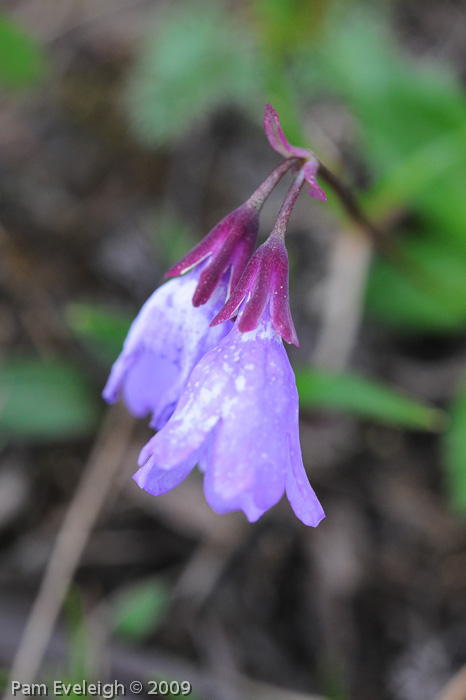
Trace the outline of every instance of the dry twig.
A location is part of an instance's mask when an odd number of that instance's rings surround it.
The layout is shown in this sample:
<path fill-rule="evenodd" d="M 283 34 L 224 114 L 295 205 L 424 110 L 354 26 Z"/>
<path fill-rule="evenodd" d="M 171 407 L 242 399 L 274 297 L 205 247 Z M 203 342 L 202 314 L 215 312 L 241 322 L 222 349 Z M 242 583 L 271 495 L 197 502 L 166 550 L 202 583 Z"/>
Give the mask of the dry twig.
<path fill-rule="evenodd" d="M 116 476 L 125 455 L 134 423 L 120 404 L 109 410 L 99 435 L 96 441 L 80 483 L 68 510 L 60 530 L 39 591 L 24 631 L 22 640 L 11 670 L 9 688 L 13 679 L 25 684 L 32 682 L 38 673 L 59 613 L 91 531 L 100 513 L 104 503 L 116 480 Z M 5 700 L 9 700 L 12 696 L 7 693 Z"/>
<path fill-rule="evenodd" d="M 459 669 L 459 670 L 447 684 L 441 692 L 434 700 L 466 700 L 466 665 L 465 665 Z"/>

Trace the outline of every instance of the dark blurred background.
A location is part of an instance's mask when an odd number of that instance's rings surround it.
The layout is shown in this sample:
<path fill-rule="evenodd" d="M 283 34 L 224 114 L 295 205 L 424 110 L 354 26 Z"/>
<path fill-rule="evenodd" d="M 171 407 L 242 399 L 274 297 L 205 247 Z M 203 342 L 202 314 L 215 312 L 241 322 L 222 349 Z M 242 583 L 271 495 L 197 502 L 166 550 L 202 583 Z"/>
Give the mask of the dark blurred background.
<path fill-rule="evenodd" d="M 196 700 L 462 700 L 466 695 L 466 530 L 466 387 L 463 367 L 466 349 L 466 99 L 466 7 L 465 2 L 284 0 L 163 2 L 144 0 L 3 0 L 0 15 L 0 680 L 8 691 L 11 668 L 27 680 L 165 680 L 170 683 L 189 680 Z M 390 255 L 322 180 L 330 201 L 325 205 L 302 193 L 288 230 L 292 310 L 301 348 L 289 350 L 301 398 L 301 439 L 305 467 L 328 516 L 315 531 L 300 524 L 284 500 L 253 526 L 240 514 L 216 516 L 203 501 L 202 478 L 197 472 L 173 492 L 156 499 L 139 490 L 132 480 L 140 448 L 152 434 L 143 421 L 135 422 L 121 406 L 107 408 L 99 396 L 132 318 L 172 265 L 221 218 L 244 201 L 279 161 L 261 127 L 267 100 L 277 109 L 290 142 L 309 147 L 356 194 L 366 217 L 394 243 Z M 263 210 L 260 240 L 270 231 L 288 183 L 282 183 Z"/>

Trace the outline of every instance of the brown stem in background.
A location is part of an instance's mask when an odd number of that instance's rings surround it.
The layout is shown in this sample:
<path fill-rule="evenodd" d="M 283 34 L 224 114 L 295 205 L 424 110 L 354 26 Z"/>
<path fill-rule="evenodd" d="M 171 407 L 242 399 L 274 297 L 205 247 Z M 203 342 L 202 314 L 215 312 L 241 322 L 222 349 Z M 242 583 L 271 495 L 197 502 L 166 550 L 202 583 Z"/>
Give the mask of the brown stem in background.
<path fill-rule="evenodd" d="M 439 286 L 439 280 L 432 276 L 431 272 L 420 266 L 417 261 L 407 255 L 398 242 L 387 236 L 386 231 L 370 220 L 365 214 L 352 190 L 336 175 L 320 162 L 318 173 L 326 183 L 330 185 L 339 199 L 343 207 L 350 217 L 356 224 L 359 230 L 365 233 L 373 243 L 375 247 L 385 255 L 394 265 L 400 269 L 420 288 L 429 293 L 432 299 L 442 305 L 449 304 L 452 292 Z"/>
<path fill-rule="evenodd" d="M 392 241 L 381 228 L 369 220 L 359 203 L 353 191 L 336 175 L 320 162 L 318 173 L 326 183 L 330 185 L 339 199 L 343 207 L 360 229 L 364 231 L 375 244 L 378 247 L 396 262 L 405 261 L 405 256 L 397 244 Z"/>

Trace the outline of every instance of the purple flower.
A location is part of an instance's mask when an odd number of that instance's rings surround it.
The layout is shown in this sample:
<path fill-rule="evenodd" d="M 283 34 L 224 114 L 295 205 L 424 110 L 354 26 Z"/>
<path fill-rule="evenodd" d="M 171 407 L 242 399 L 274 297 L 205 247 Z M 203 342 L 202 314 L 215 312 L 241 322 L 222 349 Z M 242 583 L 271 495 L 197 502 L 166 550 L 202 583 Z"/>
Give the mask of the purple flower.
<path fill-rule="evenodd" d="M 244 204 L 226 216 L 204 237 L 201 242 L 166 273 L 165 278 L 183 274 L 201 262 L 206 261 L 191 302 L 195 307 L 205 304 L 227 271 L 229 272 L 229 289 L 235 288 L 253 252 L 256 242 L 259 225 L 259 215 L 265 201 L 277 183 L 295 163 L 296 159 L 286 160 L 276 168 Z"/>
<path fill-rule="evenodd" d="M 285 158 L 297 158 L 306 160 L 303 166 L 304 175 L 305 179 L 309 186 L 309 194 L 314 197 L 325 202 L 327 198 L 325 193 L 318 184 L 316 176 L 319 166 L 319 161 L 312 151 L 298 147 L 292 146 L 287 140 L 281 127 L 278 115 L 270 104 L 266 104 L 266 108 L 264 122 L 264 126 L 270 145 Z"/>
<path fill-rule="evenodd" d="M 143 306 L 132 324 L 120 355 L 114 364 L 103 392 L 104 399 L 109 403 L 116 402 L 121 391 L 128 409 L 138 418 L 152 413 L 151 426 L 159 429 L 165 424 L 172 414 L 194 366 L 206 352 L 216 345 L 230 331 L 231 323 L 211 330 L 209 323 L 225 302 L 227 291 L 226 280 L 221 281 L 207 304 L 199 309 L 192 306 L 192 297 L 203 269 L 202 263 L 184 276 L 168 282 L 156 290 Z"/>
<path fill-rule="evenodd" d="M 299 441 L 298 414 L 298 396 L 293 372 L 279 335 L 274 330 L 267 309 L 254 331 L 241 333 L 236 323 L 227 336 L 201 359 L 193 371 L 172 417 L 162 430 L 155 435 L 142 450 L 139 462 L 142 466 L 134 477 L 139 486 L 154 495 L 164 494 L 184 480 L 197 463 L 205 473 L 204 486 L 207 501 L 218 514 L 241 509 L 250 521 L 255 521 L 268 509 L 279 501 L 285 490 L 294 512 L 305 524 L 316 526 L 325 515 L 310 485 L 303 465 Z"/>

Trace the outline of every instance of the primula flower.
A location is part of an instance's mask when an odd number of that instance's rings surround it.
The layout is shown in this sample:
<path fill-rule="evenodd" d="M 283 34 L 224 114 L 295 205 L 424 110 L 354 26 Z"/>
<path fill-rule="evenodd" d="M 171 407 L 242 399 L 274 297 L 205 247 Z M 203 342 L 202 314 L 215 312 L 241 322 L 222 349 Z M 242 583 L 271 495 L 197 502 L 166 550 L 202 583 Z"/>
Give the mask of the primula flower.
<path fill-rule="evenodd" d="M 218 223 L 203 239 L 200 243 L 177 263 L 166 273 L 165 277 L 171 277 L 181 275 L 205 260 L 205 264 L 199 279 L 192 301 L 195 307 L 205 304 L 226 272 L 229 271 L 229 289 L 234 289 L 255 247 L 259 225 L 259 215 L 265 201 L 277 183 L 283 176 L 295 163 L 296 159 L 285 161 L 278 166 L 242 206 L 233 211 Z"/>
<path fill-rule="evenodd" d="M 197 463 L 205 473 L 204 486 L 207 501 L 218 514 L 241 509 L 252 523 L 281 498 L 285 490 L 295 514 L 307 525 L 316 526 L 325 515 L 310 485 L 303 465 L 299 441 L 298 416 L 298 396 L 294 375 L 280 337 L 274 329 L 267 308 L 256 329 L 241 333 L 237 323 L 227 336 L 201 359 L 193 371 L 172 417 L 162 430 L 155 435 L 142 450 L 139 462 L 142 466 L 134 477 L 140 487 L 156 496 L 167 492 L 183 481 Z"/>
<path fill-rule="evenodd" d="M 319 161 L 313 152 L 307 149 L 293 146 L 288 142 L 281 127 L 278 115 L 270 104 L 266 104 L 264 123 L 265 130 L 270 144 L 276 151 L 286 158 L 298 158 L 306 161 L 302 167 L 305 179 L 309 186 L 308 190 L 310 195 L 324 202 L 327 198 L 325 193 L 320 187 L 317 181 L 316 176 L 319 166 Z"/>
<path fill-rule="evenodd" d="M 195 308 L 191 301 L 203 268 L 202 264 L 183 277 L 169 281 L 156 290 L 143 306 L 132 324 L 120 355 L 114 364 L 103 392 L 104 399 L 109 403 L 116 402 L 121 391 L 128 409 L 138 418 L 152 413 L 151 426 L 160 429 L 172 414 L 192 370 L 201 357 L 229 332 L 231 324 L 213 329 L 209 327 L 211 320 L 225 302 L 227 291 L 227 280 L 221 281 L 207 304 L 200 308 Z"/>
<path fill-rule="evenodd" d="M 112 404 L 122 392 L 129 409 L 138 417 L 152 413 L 151 425 L 159 431 L 140 452 L 140 468 L 134 477 L 139 486 L 155 496 L 165 493 L 183 481 L 197 463 L 205 473 L 204 486 L 208 503 L 218 514 L 241 509 L 252 522 L 279 501 L 285 491 L 296 515 L 307 525 L 316 526 L 325 515 L 304 471 L 299 441 L 298 396 L 294 375 L 281 339 L 299 345 L 289 308 L 288 260 L 284 239 L 291 212 L 304 182 L 309 183 L 311 195 L 325 201 L 326 197 L 315 179 L 319 162 L 311 151 L 290 145 L 283 134 L 276 111 L 266 105 L 265 127 L 270 143 L 285 159 L 244 204 L 224 218 L 195 248 L 167 272 L 167 276 L 184 275 L 160 287 L 144 305 L 131 328 L 121 353 L 114 365 L 103 395 Z M 289 169 L 296 174 L 268 240 L 254 254 L 261 208 L 275 185 Z M 229 320 L 237 314 L 236 324 Z"/>

